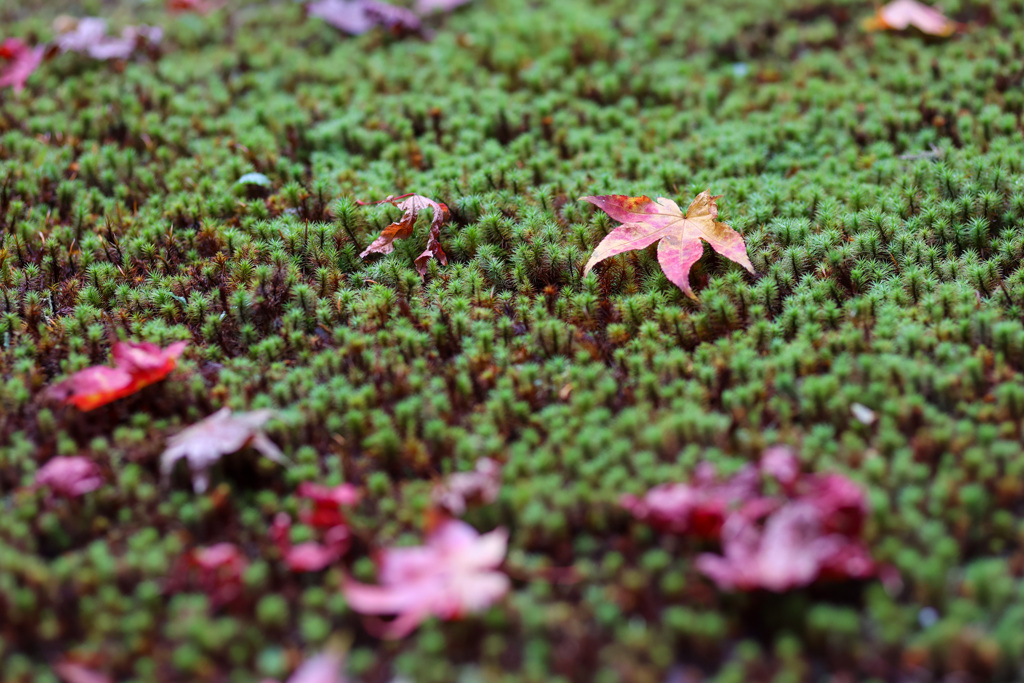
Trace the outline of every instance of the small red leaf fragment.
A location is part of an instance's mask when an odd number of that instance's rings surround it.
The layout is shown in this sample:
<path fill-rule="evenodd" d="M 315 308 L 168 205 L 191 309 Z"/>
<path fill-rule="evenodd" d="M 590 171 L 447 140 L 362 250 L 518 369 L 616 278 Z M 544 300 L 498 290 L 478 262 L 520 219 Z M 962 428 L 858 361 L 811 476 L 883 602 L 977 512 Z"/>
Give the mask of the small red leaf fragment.
<path fill-rule="evenodd" d="M 689 270 L 703 255 L 703 242 L 707 242 L 719 254 L 739 264 L 754 274 L 742 236 L 725 223 L 718 221 L 717 196 L 711 196 L 709 191 L 704 191 L 694 199 L 684 214 L 672 199 L 660 198 L 655 201 L 646 196 L 632 197 L 621 195 L 592 196 L 580 197 L 584 201 L 590 202 L 622 223 L 608 234 L 597 247 L 585 266 L 584 276 L 601 260 L 627 251 L 643 249 L 657 242 L 659 263 L 668 279 L 690 297 L 696 299 L 689 284 Z"/>
<path fill-rule="evenodd" d="M 177 366 L 177 360 L 186 346 L 187 342 L 176 342 L 163 349 L 153 343 L 117 342 L 112 349 L 115 367 L 95 366 L 80 371 L 49 389 L 49 394 L 57 399 L 74 405 L 82 411 L 89 411 L 135 393 L 145 387 L 164 379 Z"/>
<path fill-rule="evenodd" d="M 450 215 L 448 207 L 444 204 L 420 195 L 412 194 L 400 202 L 401 198 L 389 197 L 381 202 L 389 202 L 404 212 L 400 219 L 386 227 L 377 238 L 360 255 L 361 259 L 372 253 L 389 254 L 394 250 L 393 240 L 407 238 L 412 235 L 414 225 L 420 212 L 428 208 L 434 211 L 427 242 L 427 249 L 415 259 L 416 270 L 422 275 L 426 273 L 426 265 L 430 258 L 435 258 L 443 265 L 447 265 L 447 257 L 440 244 L 440 230 Z"/>

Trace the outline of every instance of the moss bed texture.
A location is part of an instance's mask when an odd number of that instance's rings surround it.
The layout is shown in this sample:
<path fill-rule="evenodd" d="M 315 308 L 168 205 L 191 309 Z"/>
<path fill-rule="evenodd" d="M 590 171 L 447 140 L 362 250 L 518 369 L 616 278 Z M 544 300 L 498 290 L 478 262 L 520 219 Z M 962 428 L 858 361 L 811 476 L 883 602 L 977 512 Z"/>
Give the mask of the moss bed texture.
<path fill-rule="evenodd" d="M 347 679 L 368 682 L 1015 681 L 1024 679 L 1024 136 L 1024 4 L 1019 0 L 942 0 L 942 10 L 963 25 L 949 37 L 864 30 L 876 7 L 866 0 L 602 0 L 479 0 L 423 19 L 429 35 L 343 34 L 296 2 L 236 3 L 174 15 L 159 2 L 33 5 L 0 1 L 0 34 L 36 45 L 52 40 L 54 15 L 103 16 L 112 29 L 143 23 L 164 28 L 160 45 L 117 61 L 61 53 L 45 60 L 20 92 L 0 90 L 0 681 L 57 683 L 59 662 L 74 661 L 119 682 L 286 680 L 300 662 L 337 640 L 345 642 Z M 782 590 L 723 590 L 697 569 L 697 558 L 718 545 L 636 520 L 620 500 L 660 484 L 691 481 L 703 462 L 728 477 L 778 444 L 792 449 L 805 473 L 841 473 L 862 487 L 870 507 L 861 537 L 885 575 Z M 424 542 L 438 483 L 487 457 L 501 465 L 498 495 L 460 516 L 477 530 L 508 529 L 507 596 L 453 620 L 429 619 L 402 639 L 379 639 L 344 597 L 346 580 L 376 581 L 375 552 Z M 607 194 L 672 198 L 683 207 L 709 188 L 725 221 L 742 234 L 756 275 L 708 250 L 689 276 L 697 300 L 688 298 L 661 273 L 654 247 L 609 258 L 584 277 L 586 259 L 617 222 L 579 197 Z M 159 459 L 170 437 L 222 408 L 274 411 L 265 433 L 284 453 L 284 466 L 247 449 L 215 465 L 206 491 L 194 492 L 182 470 L 164 480 Z M 108 364 L 116 341 L 188 344 L 171 374 L 137 393 L 86 412 L 55 399 L 50 388 L 85 367 Z M 352 542 L 344 555 L 321 571 L 290 571 L 272 534 L 275 518 L 288 513 L 294 544 L 321 538 L 301 518 L 300 484 L 354 485 L 361 499 L 344 511 Z M 415 270 L 431 224 L 428 210 L 390 255 L 359 255 L 402 210 L 375 201 L 411 191 L 447 204 L 451 216 L 439 234 L 449 262 Z M 196 548 L 233 543 L 245 561 L 231 600 L 221 600 L 187 568 Z M 59 496 L 37 482 L 38 470 L 57 456 L 82 456 L 96 465 L 103 484 L 83 495 Z"/>

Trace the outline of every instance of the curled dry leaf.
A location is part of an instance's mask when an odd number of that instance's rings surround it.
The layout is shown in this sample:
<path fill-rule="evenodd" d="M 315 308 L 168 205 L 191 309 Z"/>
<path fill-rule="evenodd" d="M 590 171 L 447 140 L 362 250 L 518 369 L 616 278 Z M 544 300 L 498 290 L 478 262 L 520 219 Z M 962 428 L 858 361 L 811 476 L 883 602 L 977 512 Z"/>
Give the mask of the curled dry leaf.
<path fill-rule="evenodd" d="M 342 591 L 354 611 L 369 615 L 398 614 L 397 618 L 382 627 L 379 634 L 386 638 L 401 638 L 414 630 L 418 625 L 431 616 L 447 619 L 456 619 L 467 613 L 478 611 L 494 603 L 506 594 L 509 588 L 509 577 L 496 569 L 503 561 L 507 549 L 508 533 L 503 527 L 482 535 L 463 521 L 444 520 L 427 538 L 424 546 L 391 548 L 381 551 L 378 567 L 379 586 L 365 585 L 346 578 Z"/>
<path fill-rule="evenodd" d="M 892 30 L 901 31 L 913 26 L 925 34 L 946 37 L 960 29 L 960 24 L 947 17 L 939 10 L 914 0 L 895 0 L 878 9 L 875 16 L 865 21 L 864 25 L 867 30 Z"/>
<path fill-rule="evenodd" d="M 0 89 L 10 86 L 16 92 L 23 90 L 27 79 L 32 75 L 42 62 L 45 52 L 45 46 L 31 47 L 22 40 L 15 38 L 9 38 L 0 43 L 0 59 L 4 60 L 3 65 L 0 69 Z"/>
<path fill-rule="evenodd" d="M 103 478 L 99 467 L 89 459 L 79 456 L 56 456 L 39 469 L 35 477 L 35 486 L 48 487 L 51 492 L 57 495 L 68 498 L 78 497 L 102 487 Z"/>
<path fill-rule="evenodd" d="M 176 342 L 164 349 L 152 343 L 119 342 L 114 344 L 112 351 L 115 367 L 94 366 L 78 372 L 49 389 L 49 394 L 56 399 L 72 404 L 83 411 L 88 411 L 135 393 L 143 388 L 163 379 L 176 367 L 178 359 L 188 342 Z"/>
<path fill-rule="evenodd" d="M 622 224 L 611 231 L 597 247 L 585 266 L 584 276 L 601 260 L 627 251 L 643 249 L 658 242 L 658 259 L 665 276 L 689 297 L 696 298 L 689 284 L 689 270 L 703 256 L 703 242 L 707 242 L 718 253 L 754 273 L 741 235 L 726 224 L 718 221 L 717 196 L 711 196 L 709 191 L 704 191 L 694 199 L 684 214 L 672 199 L 662 197 L 655 201 L 646 196 L 630 197 L 621 195 L 589 196 L 580 198 L 597 206 Z"/>
<path fill-rule="evenodd" d="M 169 439 L 167 448 L 161 455 L 161 472 L 166 481 L 178 460 L 185 460 L 189 466 L 195 491 L 201 493 L 208 487 L 210 468 L 224 455 L 236 452 L 249 445 L 266 457 L 282 465 L 286 464 L 283 454 L 262 430 L 263 425 L 275 415 L 273 410 L 262 410 L 233 414 L 230 408 L 225 407 L 200 422 L 189 427 Z"/>
<path fill-rule="evenodd" d="M 390 203 L 404 212 L 400 219 L 386 227 L 381 233 L 359 256 L 363 258 L 372 253 L 389 254 L 394 250 L 393 243 L 395 239 L 404 239 L 411 236 L 417 218 L 420 212 L 429 208 L 433 213 L 426 250 L 415 259 L 416 270 L 422 275 L 426 273 L 426 265 L 430 258 L 435 258 L 443 265 L 447 265 L 447 257 L 440 244 L 440 228 L 449 218 L 449 209 L 445 204 L 416 194 L 399 197 L 390 197 L 380 202 L 370 202 L 376 204 L 385 202 Z"/>
<path fill-rule="evenodd" d="M 377 27 L 383 27 L 393 32 L 402 34 L 422 32 L 422 24 L 418 16 L 413 11 L 376 0 L 321 0 L 306 5 L 309 16 L 321 18 L 332 26 L 352 35 L 359 35 Z"/>

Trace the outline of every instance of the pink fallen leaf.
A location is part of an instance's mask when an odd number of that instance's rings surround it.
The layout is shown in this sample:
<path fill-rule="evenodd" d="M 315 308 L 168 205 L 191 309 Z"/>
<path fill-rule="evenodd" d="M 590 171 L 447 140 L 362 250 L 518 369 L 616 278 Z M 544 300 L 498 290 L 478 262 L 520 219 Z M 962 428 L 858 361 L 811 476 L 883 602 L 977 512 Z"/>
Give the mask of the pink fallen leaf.
<path fill-rule="evenodd" d="M 653 244 L 658 243 L 658 261 L 667 278 L 691 298 L 696 298 L 689 284 L 689 270 L 703 256 L 703 243 L 707 242 L 718 253 L 754 273 L 742 236 L 725 223 L 718 221 L 717 196 L 712 196 L 709 191 L 704 191 L 696 197 L 684 213 L 674 201 L 663 197 L 655 201 L 646 196 L 630 197 L 621 195 L 587 196 L 579 198 L 597 206 L 622 224 L 613 229 L 596 248 L 584 268 L 584 276 L 598 263 L 610 257 L 627 251 L 643 249 Z"/>
<path fill-rule="evenodd" d="M 480 503 L 485 504 L 493 502 L 498 498 L 501 482 L 501 464 L 487 457 L 478 460 L 473 471 L 455 473 L 448 476 L 444 483 L 434 489 L 433 502 L 455 516 L 463 515 L 469 503 Z"/>
<path fill-rule="evenodd" d="M 35 485 L 49 488 L 55 494 L 69 498 L 78 497 L 102 487 L 103 478 L 99 467 L 89 459 L 79 456 L 56 456 L 39 469 L 35 477 Z"/>
<path fill-rule="evenodd" d="M 126 59 L 139 49 L 157 45 L 162 38 L 162 28 L 142 25 L 125 27 L 119 37 L 108 36 L 106 20 L 96 17 L 87 17 L 79 19 L 63 16 L 54 21 L 54 27 L 57 33 L 55 41 L 60 52 L 77 52 L 99 60 L 118 59 Z"/>
<path fill-rule="evenodd" d="M 416 194 L 399 197 L 389 197 L 379 202 L 370 202 L 376 204 L 385 202 L 390 203 L 404 212 L 400 219 L 386 227 L 377 238 L 360 255 L 361 259 L 372 253 L 388 254 L 394 251 L 393 243 L 395 239 L 405 239 L 412 235 L 414 226 L 419 213 L 429 208 L 433 213 L 426 250 L 415 259 L 416 270 L 422 275 L 426 273 L 427 263 L 431 258 L 435 258 L 443 265 L 447 265 L 447 257 L 440 244 L 440 227 L 449 219 L 449 209 L 445 204 Z"/>
<path fill-rule="evenodd" d="M 168 445 L 161 457 L 161 469 L 164 480 L 168 479 L 177 461 L 185 460 L 189 466 L 195 491 L 201 493 L 208 487 L 210 467 L 224 456 L 250 446 L 269 459 L 282 465 L 286 464 L 283 454 L 263 431 L 263 425 L 275 415 L 273 410 L 262 410 L 233 414 L 230 408 L 225 407 L 203 420 L 185 429 L 168 440 Z"/>
<path fill-rule="evenodd" d="M 865 21 L 864 25 L 867 30 L 891 30 L 902 31 L 913 26 L 925 34 L 946 37 L 960 29 L 960 24 L 944 15 L 941 11 L 915 0 L 894 0 L 878 9 L 875 16 Z"/>
<path fill-rule="evenodd" d="M 332 26 L 352 35 L 359 35 L 377 27 L 382 27 L 394 32 L 403 34 L 420 32 L 423 28 L 419 17 L 410 10 L 376 0 L 319 0 L 306 6 L 309 16 L 321 18 Z"/>
<path fill-rule="evenodd" d="M 450 12 L 455 9 L 466 4 L 472 0 L 418 0 L 416 6 L 416 11 L 420 14 L 428 14 L 434 12 Z"/>
<path fill-rule="evenodd" d="M 703 538 L 718 539 L 727 516 L 738 511 L 746 518 L 757 518 L 771 511 L 774 504 L 761 496 L 759 476 L 756 468 L 748 466 L 727 480 L 719 480 L 714 473 L 714 468 L 706 464 L 700 468 L 692 483 L 667 483 L 653 487 L 641 499 L 631 495 L 623 496 L 620 503 L 639 520 L 647 522 L 658 529 L 678 534 L 688 533 Z"/>
<path fill-rule="evenodd" d="M 286 683 L 346 683 L 346 678 L 342 673 L 341 669 L 344 662 L 344 657 L 340 652 L 330 649 L 303 662 L 288 679 Z M 268 679 L 262 683 L 278 683 Z"/>
<path fill-rule="evenodd" d="M 427 538 L 424 546 L 391 548 L 381 551 L 378 566 L 378 586 L 366 585 L 347 578 L 343 585 L 343 593 L 354 611 L 369 615 L 397 614 L 397 618 L 381 628 L 380 635 L 386 638 L 400 638 L 412 632 L 418 625 L 431 616 L 447 619 L 456 619 L 485 608 L 503 597 L 509 589 L 509 577 L 496 569 L 503 561 L 507 549 L 508 533 L 503 527 L 481 535 L 465 522 L 449 519 L 442 522 Z"/>
<path fill-rule="evenodd" d="M 53 666 L 54 673 L 65 683 L 112 683 L 112 679 L 107 675 L 89 668 L 81 664 L 66 661 L 58 663 Z"/>
<path fill-rule="evenodd" d="M 762 589 L 777 592 L 808 585 L 821 577 L 834 578 L 865 578 L 874 574 L 875 566 L 867 550 L 860 541 L 840 534 L 830 534 L 824 529 L 819 511 L 810 503 L 799 501 L 784 506 L 767 518 L 762 528 L 739 515 L 730 517 L 722 529 L 723 556 L 706 553 L 697 558 L 697 568 L 724 590 L 743 590 Z"/>
<path fill-rule="evenodd" d="M 116 366 L 95 366 L 79 371 L 67 379 L 53 386 L 49 391 L 49 395 L 66 403 L 72 404 L 83 411 L 88 411 L 135 393 L 147 386 L 164 379 L 177 365 L 177 360 L 188 343 L 183 341 L 174 343 L 164 349 L 152 343 L 116 342 L 111 352 Z"/>
<path fill-rule="evenodd" d="M 42 62 L 45 52 L 45 46 L 30 47 L 22 40 L 15 38 L 9 38 L 0 43 L 0 59 L 5 60 L 0 71 L 0 88 L 11 87 L 17 93 L 24 89 L 27 79 L 32 75 Z"/>

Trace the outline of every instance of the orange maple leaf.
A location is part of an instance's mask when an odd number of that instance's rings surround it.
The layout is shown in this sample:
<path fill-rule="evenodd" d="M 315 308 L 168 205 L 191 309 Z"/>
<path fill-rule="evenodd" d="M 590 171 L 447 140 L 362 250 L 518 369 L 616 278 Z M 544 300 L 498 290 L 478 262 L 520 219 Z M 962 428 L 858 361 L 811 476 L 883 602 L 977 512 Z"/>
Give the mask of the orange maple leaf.
<path fill-rule="evenodd" d="M 178 358 L 188 343 L 183 341 L 174 343 L 165 349 L 151 343 L 117 342 L 112 349 L 115 366 L 94 366 L 80 371 L 50 389 L 50 395 L 66 403 L 72 404 L 83 411 L 89 411 L 135 393 L 145 387 L 163 379 L 176 367 Z"/>
<path fill-rule="evenodd" d="M 630 197 L 622 195 L 588 196 L 580 199 L 590 202 L 622 223 L 608 234 L 597 247 L 585 266 L 584 276 L 599 262 L 611 256 L 632 250 L 644 249 L 658 241 L 658 259 L 665 275 L 689 297 L 696 299 L 690 287 L 688 279 L 690 268 L 702 257 L 704 240 L 718 253 L 746 268 L 751 273 L 755 272 L 749 260 L 742 236 L 725 223 L 718 221 L 717 196 L 711 196 L 709 191 L 704 191 L 694 199 L 684 214 L 672 199 L 662 197 L 655 201 L 646 196 Z"/>
<path fill-rule="evenodd" d="M 914 0 L 894 0 L 876 10 L 876 15 L 868 19 L 864 22 L 865 29 L 870 31 L 879 30 L 893 30 L 902 31 L 912 26 L 926 34 L 945 37 L 951 35 L 959 29 L 961 25 L 957 22 L 947 17 L 939 10 Z"/>

